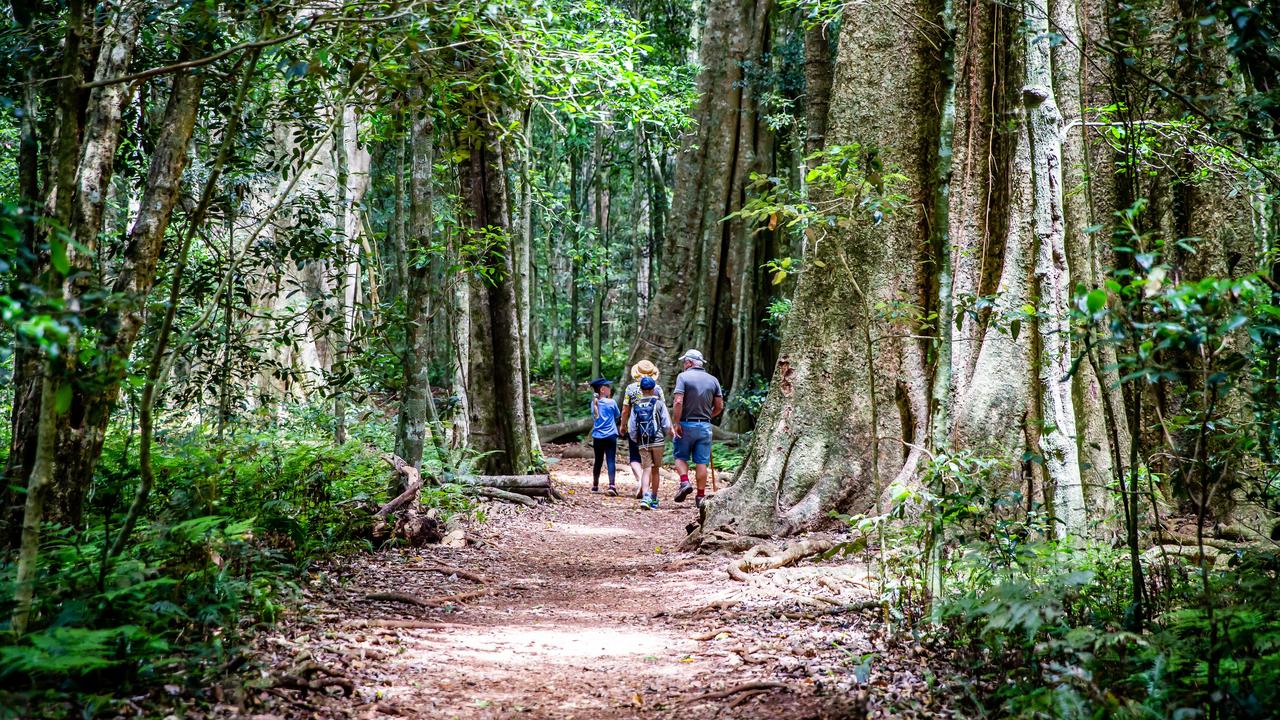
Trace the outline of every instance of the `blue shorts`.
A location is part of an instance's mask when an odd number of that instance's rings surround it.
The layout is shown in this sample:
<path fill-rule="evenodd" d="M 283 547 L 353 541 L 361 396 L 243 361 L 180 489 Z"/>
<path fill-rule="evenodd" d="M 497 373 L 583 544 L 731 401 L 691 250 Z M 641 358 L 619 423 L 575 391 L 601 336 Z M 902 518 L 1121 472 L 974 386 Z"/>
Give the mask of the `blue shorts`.
<path fill-rule="evenodd" d="M 682 436 L 674 440 L 674 458 L 697 465 L 704 465 L 710 463 L 712 442 L 712 425 L 708 422 L 681 422 Z"/>

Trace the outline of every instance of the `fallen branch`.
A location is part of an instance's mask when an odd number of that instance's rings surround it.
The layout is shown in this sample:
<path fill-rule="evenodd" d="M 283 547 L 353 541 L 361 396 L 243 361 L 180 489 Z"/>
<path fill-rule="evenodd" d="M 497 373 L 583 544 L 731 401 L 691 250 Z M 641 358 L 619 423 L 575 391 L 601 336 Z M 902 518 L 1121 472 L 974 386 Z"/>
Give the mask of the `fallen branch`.
<path fill-rule="evenodd" d="M 436 565 L 432 566 L 411 566 L 403 568 L 410 571 L 425 572 L 436 572 L 448 576 L 453 575 L 466 580 L 480 584 L 484 584 L 486 582 L 485 578 L 480 575 L 455 567 L 444 565 Z"/>
<path fill-rule="evenodd" d="M 456 627 L 455 625 L 413 620 L 391 619 L 354 619 L 343 623 L 343 627 L 354 628 L 373 628 L 406 629 L 448 630 Z"/>
<path fill-rule="evenodd" d="M 494 591 L 488 588 L 483 588 L 478 590 L 465 593 L 426 599 L 408 593 L 396 592 L 390 592 L 372 593 L 365 596 L 365 600 L 376 601 L 398 602 L 423 607 L 438 607 L 449 604 L 454 604 L 490 594 Z"/>
<path fill-rule="evenodd" d="M 272 684 L 273 688 L 283 688 L 300 690 L 306 692 L 323 691 L 330 687 L 338 687 L 342 689 L 344 696 L 349 697 L 354 693 L 354 684 L 340 673 L 311 661 L 303 664 L 285 673 L 276 676 Z"/>
<path fill-rule="evenodd" d="M 591 428 L 593 423 L 593 417 L 589 415 L 579 418 L 559 423 L 549 424 L 538 428 L 539 440 L 544 443 L 551 443 L 571 436 L 575 437 L 581 435 Z"/>
<path fill-rule="evenodd" d="M 528 496 L 495 488 L 483 487 L 467 487 L 466 490 L 469 493 L 515 504 L 531 507 L 537 504 L 536 500 Z"/>
<path fill-rule="evenodd" d="M 698 641 L 705 641 L 712 640 L 723 633 L 729 633 L 732 629 L 726 626 L 692 636 L 691 639 Z"/>
<path fill-rule="evenodd" d="M 488 487 L 511 490 L 519 488 L 551 488 L 551 480 L 549 474 L 535 474 L 531 475 L 511 475 L 477 476 L 468 477 L 460 482 L 465 486 Z"/>
<path fill-rule="evenodd" d="M 738 560 L 730 563 L 727 570 L 731 578 L 737 581 L 747 581 L 747 573 L 777 569 L 797 562 L 807 557 L 825 552 L 835 546 L 834 541 L 821 539 L 794 541 L 780 554 L 767 554 L 765 546 L 759 545 L 750 549 Z"/>
<path fill-rule="evenodd" d="M 375 513 L 375 517 L 385 518 L 389 512 L 411 500 L 416 498 L 422 486 L 422 477 L 418 470 L 397 455 L 393 454 L 383 455 L 383 460 L 392 465 L 396 472 L 406 478 L 406 489 L 399 495 L 383 506 Z"/>
<path fill-rule="evenodd" d="M 781 683 L 769 681 L 757 681 L 745 683 L 723 690 L 707 693 L 682 701 L 683 705 L 708 700 L 723 699 L 744 692 L 759 692 L 777 689 L 786 690 L 790 689 L 788 685 Z"/>

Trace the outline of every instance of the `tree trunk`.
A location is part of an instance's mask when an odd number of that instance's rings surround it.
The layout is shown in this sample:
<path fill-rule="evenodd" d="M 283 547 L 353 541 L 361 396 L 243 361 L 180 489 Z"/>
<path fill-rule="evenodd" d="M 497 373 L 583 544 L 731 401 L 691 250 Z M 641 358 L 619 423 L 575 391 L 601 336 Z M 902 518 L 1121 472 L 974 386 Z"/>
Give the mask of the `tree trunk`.
<path fill-rule="evenodd" d="M 472 259 L 483 272 L 470 272 L 470 345 L 468 354 L 467 395 L 471 450 L 485 454 L 479 465 L 484 474 L 525 474 L 541 465 L 536 429 L 527 390 L 527 354 L 521 341 L 518 300 L 514 277 L 515 269 L 511 252 L 486 253 Z M 486 116 L 472 118 L 472 129 L 477 131 L 459 139 L 469 153 L 459 167 L 467 230 L 476 242 L 487 238 L 505 242 L 510 236 L 500 130 Z"/>
<path fill-rule="evenodd" d="M 1070 280 L 1065 247 L 1062 178 L 1062 117 L 1054 97 L 1050 50 L 1049 21 L 1046 11 L 1024 2 L 1027 23 L 1026 82 L 1022 92 L 1027 111 L 1028 133 L 1031 145 L 1032 213 L 1038 246 L 1036 266 L 1037 326 L 1040 355 L 1037 359 L 1039 400 L 1039 442 L 1048 481 L 1053 493 L 1053 510 L 1060 536 L 1079 534 L 1086 520 L 1076 435 L 1076 417 L 1069 376 L 1073 362 L 1070 341 Z"/>
<path fill-rule="evenodd" d="M 58 416 L 57 447 L 54 476 L 58 480 L 51 490 L 48 504 L 49 520 L 78 527 L 82 521 L 83 501 L 102 450 L 106 427 L 123 381 L 128 359 L 142 327 L 146 297 L 153 285 L 167 225 L 178 198 L 205 75 L 187 72 L 174 76 L 161 130 L 152 155 L 152 161 L 137 216 L 127 238 L 126 248 L 111 291 L 125 300 L 101 312 L 96 323 L 96 347 L 89 364 L 74 369 L 77 379 L 71 380 L 72 396 L 68 411 Z M 78 304 L 80 285 L 70 286 L 72 304 Z"/>
<path fill-rule="evenodd" d="M 867 150 L 862 171 L 871 177 L 880 166 L 897 169 L 909 178 L 899 190 L 910 199 L 878 224 L 863 216 L 822 241 L 812 257 L 826 269 L 802 274 L 797 287 L 769 397 L 737 481 L 706 504 L 702 527 L 708 531 L 731 525 L 735 532 L 754 535 L 784 534 L 816 526 L 835 508 L 870 508 L 876 488 L 897 474 L 901 467 L 881 462 L 882 478 L 873 479 L 867 453 L 873 442 L 910 441 L 920 419 L 913 416 L 920 401 L 897 403 L 898 393 L 923 386 L 919 352 L 911 351 L 913 329 L 877 318 L 876 305 L 895 302 L 920 303 L 918 269 L 926 240 L 922 238 L 920 209 L 925 191 L 920 179 L 930 176 L 928 159 L 937 91 L 929 69 L 935 64 L 931 41 L 917 28 L 898 20 L 895 11 L 930 17 L 936 12 L 923 2 L 894 10 L 874 3 L 847 6 L 837 60 L 828 143 L 858 142 Z"/>
<path fill-rule="evenodd" d="M 432 398 L 429 372 L 431 362 L 429 288 L 436 280 L 436 263 L 418 261 L 409 266 L 405 292 L 401 299 L 404 306 L 404 346 L 401 353 L 404 383 L 400 410 L 397 423 L 396 454 L 416 469 L 421 470 L 426 436 L 430 432 L 438 445 L 443 439 L 429 427 Z M 432 179 L 434 156 L 433 124 L 429 108 L 424 108 L 415 102 L 415 115 L 411 127 L 411 149 L 407 251 L 417 257 L 431 246 L 433 223 L 433 195 Z M 404 475 L 395 474 L 393 478 L 393 497 L 403 490 Z"/>
<path fill-rule="evenodd" d="M 675 190 L 670 230 L 662 251 L 662 269 L 652 310 L 629 352 L 628 366 L 644 358 L 659 364 L 665 380 L 673 383 L 680 349 L 698 345 L 725 386 L 732 390 L 740 379 L 734 377 L 736 345 L 744 340 L 734 329 L 738 319 L 739 283 L 752 281 L 756 274 L 740 267 L 743 243 L 752 242 L 750 231 L 771 232 L 766 229 L 747 228 L 741 220 L 723 221 L 746 201 L 744 188 L 751 172 L 772 173 L 772 133 L 759 118 L 760 82 L 746 75 L 749 68 L 768 67 L 771 35 L 770 22 L 774 3 L 770 0 L 734 2 L 723 0 L 708 4 L 699 44 L 699 103 L 694 112 L 699 125 L 684 138 L 676 164 Z"/>

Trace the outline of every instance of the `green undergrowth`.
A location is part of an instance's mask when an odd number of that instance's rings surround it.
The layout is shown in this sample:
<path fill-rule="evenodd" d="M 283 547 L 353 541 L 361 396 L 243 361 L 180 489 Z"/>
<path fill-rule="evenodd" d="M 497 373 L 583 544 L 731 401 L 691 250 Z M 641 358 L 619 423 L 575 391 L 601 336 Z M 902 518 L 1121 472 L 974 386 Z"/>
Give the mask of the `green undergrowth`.
<path fill-rule="evenodd" d="M 276 621 L 298 598 L 298 589 L 316 570 L 316 561 L 335 554 L 370 550 L 369 511 L 385 501 L 391 472 L 376 448 L 389 440 L 387 424 L 372 418 L 352 428 L 353 439 L 337 447 L 325 430 L 330 420 L 312 409 L 297 408 L 279 421 L 238 424 L 219 440 L 212 428 L 169 424 L 158 435 L 153 465 L 156 481 L 147 513 L 120 556 L 106 557 L 137 483 L 137 451 L 120 431 L 110 434 L 91 495 L 87 529 L 47 528 L 40 558 L 36 612 L 31 631 L 18 639 L 7 631 L 10 609 L 8 593 L 0 604 L 0 717 L 93 717 L 116 709 L 122 697 L 163 693 L 208 700 L 210 688 L 246 669 L 246 649 L 255 631 Z M 470 502 L 454 486 L 424 488 L 422 502 L 447 514 L 470 511 Z M 9 557 L 0 563 L 0 584 L 11 588 L 16 568 Z"/>
<path fill-rule="evenodd" d="M 1091 539 L 1057 540 L 1048 514 L 1017 492 L 991 493 L 1008 464 L 966 453 L 954 453 L 930 461 L 919 489 L 893 488 L 890 508 L 880 516 L 845 517 L 856 537 L 836 552 L 862 554 L 877 575 L 888 618 L 895 629 L 929 639 L 957 667 L 968 668 L 969 704 L 982 716 L 1041 718 L 1269 718 L 1280 705 L 1280 554 L 1274 546 L 1242 547 L 1202 577 L 1194 559 L 1174 557 L 1148 561 L 1144 587 L 1150 614 L 1140 629 L 1134 629 L 1130 559 L 1125 549 Z"/>

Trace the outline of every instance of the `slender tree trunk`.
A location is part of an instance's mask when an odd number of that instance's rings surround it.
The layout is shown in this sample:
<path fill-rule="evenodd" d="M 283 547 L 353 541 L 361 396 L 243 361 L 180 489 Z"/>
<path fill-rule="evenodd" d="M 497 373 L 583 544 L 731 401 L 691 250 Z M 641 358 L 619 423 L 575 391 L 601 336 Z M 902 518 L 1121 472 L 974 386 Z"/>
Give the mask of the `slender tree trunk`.
<path fill-rule="evenodd" d="M 77 376 L 94 379 L 94 383 L 71 381 L 72 397 L 67 412 L 59 414 L 57 456 L 54 474 L 57 482 L 50 492 L 48 507 L 51 520 L 77 526 L 81 523 L 84 498 L 101 453 L 106 427 L 124 378 L 127 360 L 142 328 L 146 296 L 152 288 L 167 226 L 178 197 L 204 80 L 204 74 L 184 73 L 174 76 L 163 123 L 153 151 L 151 165 L 143 194 L 111 292 L 125 300 L 99 314 L 95 330 L 96 346 L 90 362 L 74 370 Z M 80 284 L 71 287 L 70 306 L 79 305 Z M 60 135 L 60 149 L 64 149 L 74 135 Z"/>
<path fill-rule="evenodd" d="M 727 387 L 734 390 L 735 344 L 736 301 L 740 298 L 736 283 L 753 281 L 755 273 L 744 273 L 739 266 L 741 244 L 750 240 L 749 230 L 742 221 L 724 222 L 724 218 L 739 209 L 745 200 L 744 186 L 752 171 L 772 173 L 772 137 L 758 115 L 758 83 L 747 77 L 747 69 L 767 63 L 771 37 L 770 22 L 774 5 L 771 0 L 709 3 L 700 37 L 698 86 L 701 98 L 694 112 L 699 125 L 685 137 L 676 163 L 675 192 L 671 216 L 672 230 L 666 239 L 652 312 L 632 346 L 627 364 L 648 358 L 664 369 L 663 378 L 673 382 L 680 348 L 699 345 Z"/>
<path fill-rule="evenodd" d="M 411 151 L 407 250 L 419 259 L 409 266 L 405 292 L 401 299 L 404 309 L 404 344 L 401 354 L 403 373 L 402 399 L 397 425 L 396 454 L 417 469 L 422 469 L 425 440 L 429 432 L 439 445 L 443 439 L 429 427 L 431 395 L 430 374 L 431 361 L 429 287 L 433 282 L 434 265 L 418 257 L 431 246 L 433 223 L 433 192 L 432 181 L 434 157 L 433 124 L 429 109 L 420 107 L 421 102 L 414 102 L 415 114 L 411 127 Z M 403 490 L 401 477 L 397 476 L 392 483 L 393 497 Z M 420 101 L 420 94 L 413 97 Z"/>
<path fill-rule="evenodd" d="M 1031 146 L 1034 227 L 1038 243 L 1036 272 L 1038 304 L 1036 321 L 1041 356 L 1038 360 L 1040 415 L 1039 441 L 1049 483 L 1053 491 L 1053 507 L 1060 536 L 1079 534 L 1084 529 L 1086 514 L 1076 440 L 1076 417 L 1069 376 L 1073 363 L 1069 327 L 1071 286 L 1065 244 L 1062 179 L 1062 117 L 1054 97 L 1050 49 L 1049 21 L 1044 9 L 1024 3 L 1028 42 L 1025 85 L 1023 89 Z"/>

